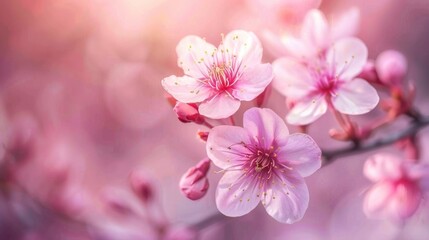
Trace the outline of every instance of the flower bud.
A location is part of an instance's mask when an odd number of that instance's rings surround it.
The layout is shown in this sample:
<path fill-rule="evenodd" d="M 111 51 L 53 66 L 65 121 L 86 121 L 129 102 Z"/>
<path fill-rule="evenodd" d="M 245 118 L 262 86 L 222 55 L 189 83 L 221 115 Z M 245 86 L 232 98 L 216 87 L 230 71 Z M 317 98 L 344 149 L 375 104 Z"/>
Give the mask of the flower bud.
<path fill-rule="evenodd" d="M 393 50 L 388 50 L 383 52 L 377 57 L 375 65 L 380 81 L 385 84 L 391 86 L 397 86 L 401 84 L 401 82 L 405 76 L 407 69 L 407 62 L 405 56 L 401 53 L 397 51 Z"/>
<path fill-rule="evenodd" d="M 175 111 L 179 120 L 184 123 L 194 122 L 198 124 L 202 124 L 204 121 L 204 117 L 199 114 L 198 110 L 198 106 L 195 104 L 190 104 L 179 102 L 177 102 L 173 110 Z"/>
<path fill-rule="evenodd" d="M 206 142 L 208 138 L 209 132 L 203 131 L 198 131 L 197 134 L 198 138 L 205 142 Z"/>
<path fill-rule="evenodd" d="M 206 176 L 208 172 L 210 165 L 210 160 L 207 158 L 200 161 L 195 167 L 191 167 L 182 177 L 180 181 L 179 186 L 183 194 L 188 198 L 192 200 L 197 200 L 203 197 L 206 193 L 208 189 L 209 185 L 208 180 Z"/>
<path fill-rule="evenodd" d="M 141 173 L 135 171 L 131 173 L 130 177 L 130 181 L 131 187 L 135 194 L 145 203 L 149 202 L 153 199 L 154 193 L 152 185 Z"/>
<path fill-rule="evenodd" d="M 358 77 L 366 80 L 371 83 L 379 83 L 379 78 L 378 78 L 374 62 L 370 60 L 368 60 L 363 69 L 361 73 L 360 73 Z"/>

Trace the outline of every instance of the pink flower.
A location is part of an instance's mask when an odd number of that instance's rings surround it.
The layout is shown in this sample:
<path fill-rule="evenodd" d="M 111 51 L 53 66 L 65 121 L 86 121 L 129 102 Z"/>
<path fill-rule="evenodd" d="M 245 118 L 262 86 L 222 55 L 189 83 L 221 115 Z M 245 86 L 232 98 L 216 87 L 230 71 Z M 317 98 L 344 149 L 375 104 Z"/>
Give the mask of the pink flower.
<path fill-rule="evenodd" d="M 208 180 L 206 176 L 208 172 L 210 165 L 210 159 L 202 159 L 196 166 L 189 169 L 182 177 L 179 184 L 181 190 L 184 195 L 188 198 L 192 200 L 197 200 L 203 197 L 206 193 L 208 189 L 209 185 Z"/>
<path fill-rule="evenodd" d="M 367 60 L 367 49 L 364 43 L 358 39 L 354 38 L 344 38 L 336 42 L 328 50 L 325 56 L 315 58 L 305 64 L 292 58 L 280 58 L 273 63 L 274 72 L 276 76 L 273 86 L 282 94 L 287 97 L 289 102 L 293 102 L 292 107 L 287 116 L 287 120 L 290 124 L 303 125 L 309 124 L 316 120 L 326 112 L 329 106 L 342 113 L 353 115 L 364 114 L 375 108 L 379 101 L 379 97 L 375 89 L 366 81 L 359 78 L 355 78 L 362 70 Z"/>
<path fill-rule="evenodd" d="M 223 169 L 224 174 L 218 185 L 216 195 L 216 203 L 219 211 L 228 216 L 235 217 L 245 215 L 255 208 L 261 200 L 268 214 L 280 222 L 287 223 L 294 223 L 302 218 L 308 206 L 309 198 L 308 190 L 303 178 L 313 174 L 321 165 L 321 151 L 312 138 L 305 134 L 294 134 L 290 135 L 284 121 L 270 109 L 251 108 L 244 113 L 243 124 L 244 128 L 236 126 L 217 126 L 211 130 L 207 142 L 207 154 L 215 165 Z"/>
<path fill-rule="evenodd" d="M 165 90 L 180 102 L 189 103 L 200 103 L 199 108 L 200 114 L 210 118 L 217 119 L 229 117 L 235 113 L 240 107 L 240 101 L 251 101 L 264 91 L 273 78 L 271 64 L 261 64 L 262 52 L 262 48 L 260 42 L 253 33 L 240 30 L 235 30 L 226 35 L 219 47 L 216 48 L 201 38 L 196 36 L 187 36 L 180 41 L 176 49 L 178 56 L 178 64 L 184 70 L 185 76 L 180 77 L 172 76 L 163 79 L 162 84 Z"/>
<path fill-rule="evenodd" d="M 285 34 L 279 37 L 270 32 L 264 32 L 264 38 L 268 42 L 269 48 L 275 56 L 280 57 L 287 55 L 300 60 L 304 60 L 311 59 L 324 53 L 336 40 L 355 35 L 359 26 L 360 14 L 358 8 L 351 8 L 338 17 L 334 18 L 331 25 L 329 24 L 324 14 L 319 9 L 314 9 L 307 12 L 301 26 L 299 34 Z"/>
<path fill-rule="evenodd" d="M 429 190 L 429 165 L 425 164 L 417 164 L 410 161 L 402 160 L 393 155 L 385 154 L 378 154 L 367 160 L 364 166 L 364 175 L 373 182 L 375 183 L 366 194 L 364 201 L 364 211 L 367 216 L 372 217 L 390 218 L 394 220 L 401 220 L 412 216 L 418 208 L 425 191 Z"/>

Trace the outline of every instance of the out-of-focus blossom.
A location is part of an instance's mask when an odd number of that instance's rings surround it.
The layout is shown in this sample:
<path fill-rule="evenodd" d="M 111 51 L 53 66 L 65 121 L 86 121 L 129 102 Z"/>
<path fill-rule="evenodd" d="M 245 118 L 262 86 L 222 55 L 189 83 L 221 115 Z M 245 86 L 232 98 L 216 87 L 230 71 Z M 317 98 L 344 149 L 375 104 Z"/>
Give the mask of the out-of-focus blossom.
<path fill-rule="evenodd" d="M 207 143 L 207 154 L 216 166 L 222 168 L 225 173 L 219 182 L 216 194 L 216 203 L 219 211 L 228 216 L 235 217 L 245 215 L 255 208 L 259 202 L 263 204 L 268 214 L 278 221 L 285 223 L 294 223 L 302 218 L 308 206 L 309 196 L 306 184 L 303 178 L 313 174 L 321 165 L 321 151 L 312 138 L 305 134 L 290 134 L 283 120 L 270 109 L 251 108 L 244 113 L 243 124 L 244 128 L 235 126 L 217 126 L 211 130 Z"/>
<path fill-rule="evenodd" d="M 169 228 L 166 233 L 163 239 L 164 240 L 192 240 L 197 239 L 197 231 L 196 231 L 193 229 L 188 227 L 174 226 L 176 227 Z"/>
<path fill-rule="evenodd" d="M 317 8 L 320 4 L 322 0 L 246 0 L 247 3 L 255 15 L 260 16 L 264 21 L 266 27 L 269 24 L 277 24 L 283 27 L 287 24 L 293 25 L 302 20 L 302 19 L 309 10 L 313 8 Z"/>
<path fill-rule="evenodd" d="M 367 216 L 378 218 L 389 218 L 393 220 L 403 220 L 413 215 L 418 208 L 424 194 L 429 188 L 429 165 L 414 163 L 413 161 L 400 159 L 393 155 L 385 154 L 378 154 L 367 160 L 364 166 L 364 175 L 370 180 L 375 183 L 366 194 L 364 202 L 364 211 Z"/>
<path fill-rule="evenodd" d="M 177 102 L 173 110 L 175 111 L 179 120 L 184 123 L 194 122 L 198 124 L 200 124 L 204 122 L 204 117 L 199 114 L 197 105 L 192 103 L 185 103 Z"/>
<path fill-rule="evenodd" d="M 154 190 L 152 184 L 141 172 L 133 171 L 130 175 L 130 181 L 131 187 L 135 194 L 145 203 L 152 200 L 154 196 Z"/>
<path fill-rule="evenodd" d="M 178 56 L 178 65 L 184 70 L 185 76 L 182 77 L 172 76 L 163 79 L 162 84 L 165 90 L 179 101 L 186 103 L 200 103 L 199 108 L 200 114 L 211 118 L 217 119 L 229 117 L 239 109 L 241 101 L 251 101 L 264 91 L 273 78 L 271 64 L 261 64 L 262 52 L 262 48 L 260 42 L 253 33 L 240 30 L 230 32 L 223 39 L 218 49 L 201 38 L 196 36 L 187 36 L 180 41 L 176 49 Z"/>
<path fill-rule="evenodd" d="M 303 21 L 299 34 L 284 34 L 280 37 L 271 32 L 264 32 L 264 38 L 268 43 L 267 45 L 272 51 L 276 57 L 281 57 L 285 55 L 288 55 L 303 61 L 313 58 L 325 53 L 328 48 L 336 41 L 342 38 L 355 35 L 358 29 L 360 16 L 358 8 L 352 8 L 343 13 L 341 16 L 332 21 L 332 24 L 328 24 L 328 21 L 322 12 L 317 9 L 310 10 L 306 15 Z"/>
<path fill-rule="evenodd" d="M 287 120 L 290 124 L 303 125 L 309 124 L 316 120 L 326 112 L 329 106 L 345 114 L 356 115 L 366 113 L 373 109 L 378 103 L 379 97 L 375 89 L 366 81 L 359 78 L 355 78 L 362 70 L 367 60 L 367 49 L 364 43 L 358 39 L 354 38 L 344 38 L 334 43 L 328 50 L 325 57 L 315 58 L 310 62 L 303 64 L 292 58 L 280 58 L 273 63 L 275 75 L 274 86 L 279 92 L 288 98 L 293 102 L 293 106 L 287 116 Z"/>
<path fill-rule="evenodd" d="M 207 191 L 209 186 L 209 182 L 206 175 L 207 175 L 210 165 L 210 159 L 203 159 L 195 167 L 191 167 L 182 177 L 179 183 L 180 188 L 183 194 L 188 198 L 192 200 L 197 200 L 201 198 L 205 195 Z"/>
<path fill-rule="evenodd" d="M 404 55 L 398 51 L 392 50 L 388 50 L 381 53 L 377 58 L 375 64 L 376 70 L 379 78 L 381 82 L 389 86 L 401 86 L 403 80 L 407 71 L 407 61 Z"/>

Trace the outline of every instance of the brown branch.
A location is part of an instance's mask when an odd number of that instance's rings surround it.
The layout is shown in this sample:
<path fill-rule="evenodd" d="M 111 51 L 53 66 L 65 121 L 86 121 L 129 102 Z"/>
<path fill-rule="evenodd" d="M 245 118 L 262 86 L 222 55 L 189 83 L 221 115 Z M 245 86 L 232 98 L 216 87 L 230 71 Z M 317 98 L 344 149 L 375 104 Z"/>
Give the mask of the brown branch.
<path fill-rule="evenodd" d="M 429 117 L 420 117 L 416 118 L 414 115 L 413 120 L 408 127 L 401 131 L 389 134 L 387 137 L 370 141 L 361 143 L 355 143 L 347 147 L 342 148 L 334 150 L 322 150 L 322 155 L 324 158 L 324 165 L 328 164 L 332 162 L 340 157 L 352 155 L 359 153 L 366 152 L 378 148 L 390 145 L 402 139 L 416 135 L 421 129 L 429 125 Z"/>

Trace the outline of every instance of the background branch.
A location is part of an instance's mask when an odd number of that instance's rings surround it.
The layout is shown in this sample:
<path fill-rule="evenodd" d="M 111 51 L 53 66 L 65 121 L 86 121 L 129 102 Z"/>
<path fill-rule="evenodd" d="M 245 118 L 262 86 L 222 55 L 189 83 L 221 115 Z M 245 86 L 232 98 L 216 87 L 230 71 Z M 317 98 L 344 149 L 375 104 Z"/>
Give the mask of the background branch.
<path fill-rule="evenodd" d="M 402 139 L 416 135 L 418 131 L 425 127 L 429 124 L 429 117 L 424 117 L 420 116 L 419 118 L 414 117 L 409 126 L 401 131 L 389 134 L 388 136 L 380 139 L 372 140 L 368 140 L 366 144 L 365 142 L 359 143 L 355 143 L 347 147 L 342 148 L 334 150 L 322 150 L 322 155 L 324 159 L 324 165 L 328 164 L 332 162 L 340 157 L 352 155 L 363 152 L 366 152 L 378 148 L 390 145 Z"/>

